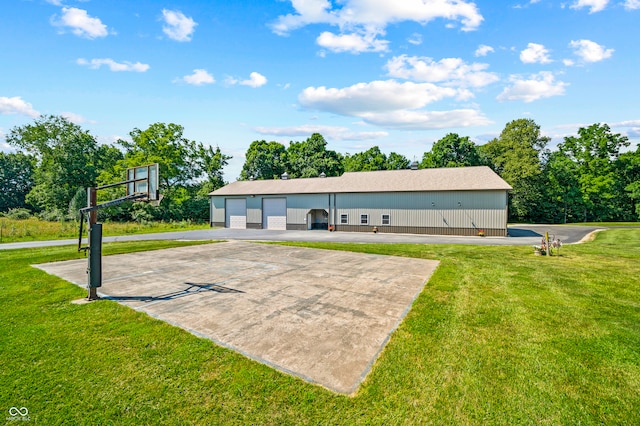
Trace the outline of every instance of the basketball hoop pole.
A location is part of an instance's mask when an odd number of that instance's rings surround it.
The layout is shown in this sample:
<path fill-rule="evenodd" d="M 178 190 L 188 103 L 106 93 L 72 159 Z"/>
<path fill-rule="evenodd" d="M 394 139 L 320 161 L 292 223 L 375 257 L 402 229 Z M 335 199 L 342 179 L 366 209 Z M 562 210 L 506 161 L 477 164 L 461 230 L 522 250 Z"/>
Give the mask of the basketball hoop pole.
<path fill-rule="evenodd" d="M 94 300 L 98 299 L 97 292 L 97 287 L 101 286 L 102 277 L 101 270 L 101 254 L 102 236 L 101 227 L 97 223 L 97 210 L 94 209 L 97 204 L 97 190 L 94 186 L 87 189 L 87 196 L 88 202 L 87 207 L 91 209 L 88 213 L 89 249 L 87 274 L 88 272 L 88 300 Z M 96 232 L 100 234 L 98 238 Z"/>
<path fill-rule="evenodd" d="M 78 250 L 88 250 L 88 266 L 87 270 L 88 278 L 88 293 L 87 300 L 98 300 L 97 288 L 102 286 L 102 224 L 97 222 L 97 210 L 103 208 L 138 199 L 143 199 L 159 203 L 162 197 L 157 189 L 158 177 L 158 164 L 137 167 L 132 169 L 140 171 L 145 175 L 137 178 L 135 171 L 132 177 L 124 181 L 97 187 L 87 188 L 87 207 L 80 210 L 80 226 Z M 127 196 L 97 205 L 97 190 L 114 187 L 120 185 L 127 185 Z M 82 228 L 83 216 L 87 212 L 88 222 L 88 247 L 82 247 Z M 145 183 L 144 190 L 136 193 L 136 184 Z M 129 194 L 129 185 L 133 187 Z M 155 177 L 150 175 L 155 172 Z M 126 176 L 129 177 L 129 169 Z"/>

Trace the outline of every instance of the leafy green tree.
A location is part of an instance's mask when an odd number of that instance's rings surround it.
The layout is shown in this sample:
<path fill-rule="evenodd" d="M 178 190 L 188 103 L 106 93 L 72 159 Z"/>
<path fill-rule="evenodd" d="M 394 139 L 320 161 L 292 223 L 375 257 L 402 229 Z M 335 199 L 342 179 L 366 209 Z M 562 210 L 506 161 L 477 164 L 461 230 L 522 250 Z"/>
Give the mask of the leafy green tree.
<path fill-rule="evenodd" d="M 20 208 L 24 208 L 27 206 L 26 197 L 34 185 L 33 176 L 33 158 L 22 153 L 6 153 L 0 152 L 0 212 L 5 212 L 11 209 Z"/>
<path fill-rule="evenodd" d="M 155 163 L 159 164 L 160 190 L 166 199 L 158 209 L 149 210 L 135 205 L 135 213 L 144 220 L 148 220 L 150 215 L 155 219 L 207 219 L 208 213 L 204 215 L 203 205 L 208 203 L 207 193 L 224 185 L 223 169 L 231 157 L 222 153 L 219 147 L 205 147 L 202 143 L 190 140 L 183 136 L 184 128 L 176 124 L 154 123 L 144 130 L 136 128 L 130 133 L 131 141 L 119 140 L 119 144 L 125 148 L 124 159 L 116 170 L 123 174 L 123 168 Z M 198 217 L 191 216 L 194 211 L 198 211 Z"/>
<path fill-rule="evenodd" d="M 343 160 L 345 172 L 374 171 L 383 170 L 387 170 L 387 156 L 381 152 L 378 146 L 375 146 L 363 152 L 350 155 L 350 154 L 345 155 Z"/>
<path fill-rule="evenodd" d="M 513 187 L 509 201 L 509 213 L 511 218 L 519 221 L 528 220 L 539 221 L 545 214 L 544 209 L 539 206 L 544 194 L 541 158 L 549 138 L 541 135 L 539 126 L 531 119 L 518 119 L 507 123 L 499 138 L 494 139 L 480 148 L 481 155 L 486 157 L 491 167 L 506 181 Z"/>
<path fill-rule="evenodd" d="M 287 150 L 287 157 L 288 173 L 291 178 L 299 178 L 316 177 L 323 173 L 327 176 L 340 176 L 343 172 L 342 155 L 334 151 L 326 149 L 327 142 L 320 134 L 314 133 L 306 140 L 302 142 L 291 142 Z"/>
<path fill-rule="evenodd" d="M 380 151 L 379 146 L 375 146 L 365 151 L 354 154 L 347 154 L 343 157 L 344 171 L 347 172 L 368 171 L 387 170 L 393 170 L 406 169 L 409 164 L 409 160 L 404 156 L 395 152 L 391 152 L 388 156 Z"/>
<path fill-rule="evenodd" d="M 630 213 L 627 220 L 638 220 L 640 217 L 640 144 L 635 151 L 627 152 L 620 155 L 616 165 L 618 172 L 619 179 L 623 188 L 629 199 L 628 209 Z"/>
<path fill-rule="evenodd" d="M 200 167 L 204 176 L 205 180 L 203 184 L 207 189 L 210 192 L 225 185 L 223 169 L 232 157 L 227 155 L 223 154 L 217 145 L 215 149 L 211 146 L 205 147 L 199 144 L 198 148 L 197 159 L 200 163 Z"/>
<path fill-rule="evenodd" d="M 27 202 L 44 210 L 66 212 L 69 203 L 78 189 L 95 185 L 101 158 L 101 151 L 95 138 L 82 128 L 63 117 L 50 115 L 37 118 L 33 124 L 12 128 L 6 139 L 9 144 L 27 152 L 35 158 L 34 180 L 35 184 L 27 196 Z"/>
<path fill-rule="evenodd" d="M 386 168 L 388 170 L 398 170 L 407 169 L 410 163 L 408 159 L 404 156 L 395 152 L 391 152 L 387 157 Z"/>
<path fill-rule="evenodd" d="M 458 167 L 473 166 L 478 166 L 483 164 L 480 154 L 476 145 L 466 137 L 461 137 L 455 133 L 449 133 L 443 138 L 437 141 L 429 152 L 424 153 L 423 158 L 420 164 L 420 168 Z"/>
<path fill-rule="evenodd" d="M 131 141 L 121 140 L 117 141 L 125 150 L 125 163 L 128 168 L 141 165 L 159 163 L 160 187 L 166 197 L 173 197 L 173 190 L 175 186 L 185 185 L 193 181 L 201 176 L 202 171 L 197 169 L 197 164 L 195 160 L 195 155 L 197 151 L 197 146 L 195 142 L 183 137 L 183 127 L 175 124 L 156 123 L 143 130 L 136 128 L 130 132 Z"/>
<path fill-rule="evenodd" d="M 583 217 L 585 221 L 591 220 L 598 221 L 619 219 L 620 213 L 616 207 L 620 204 L 619 195 L 616 183 L 618 179 L 614 162 L 618 160 L 621 148 L 629 145 L 628 138 L 611 132 L 610 127 L 606 124 L 594 124 L 588 127 L 578 129 L 578 136 L 565 137 L 563 143 L 559 144 L 559 151 L 565 154 L 570 159 L 577 164 L 578 176 L 583 204 Z"/>
<path fill-rule="evenodd" d="M 252 178 L 257 180 L 272 179 L 279 178 L 286 171 L 287 163 L 287 154 L 285 146 L 275 141 L 267 142 L 263 140 L 252 142 L 246 154 L 246 159 L 240 176 L 240 180 L 248 180 Z"/>
<path fill-rule="evenodd" d="M 547 202 L 549 207 L 544 221 L 556 223 L 565 223 L 574 222 L 582 216 L 582 197 L 579 180 L 578 165 L 562 152 L 555 151 L 548 154 L 544 167 L 545 185 L 544 198 Z M 540 204 L 543 204 L 542 199 Z"/>

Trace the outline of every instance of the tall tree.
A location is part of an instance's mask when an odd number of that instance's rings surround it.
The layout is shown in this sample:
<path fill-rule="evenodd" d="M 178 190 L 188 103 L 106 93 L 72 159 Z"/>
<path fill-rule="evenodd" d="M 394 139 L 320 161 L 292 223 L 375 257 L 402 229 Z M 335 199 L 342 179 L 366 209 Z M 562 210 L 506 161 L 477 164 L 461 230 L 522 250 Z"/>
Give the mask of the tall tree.
<path fill-rule="evenodd" d="M 458 167 L 482 165 L 481 157 L 476 145 L 466 137 L 461 137 L 455 133 L 450 133 L 433 144 L 431 151 L 424 153 L 420 168 Z"/>
<path fill-rule="evenodd" d="M 383 170 L 387 170 L 387 156 L 381 152 L 378 146 L 375 146 L 363 152 L 350 155 L 350 154 L 345 155 L 343 160 L 345 172 L 372 171 Z"/>
<path fill-rule="evenodd" d="M 6 153 L 0 152 L 0 212 L 4 212 L 14 208 L 23 208 L 27 206 L 26 201 L 26 196 L 32 188 L 34 183 L 33 178 L 33 159 L 22 153 Z"/>
<path fill-rule="evenodd" d="M 37 118 L 33 124 L 12 128 L 6 139 L 9 144 L 27 152 L 35 158 L 34 186 L 26 197 L 28 202 L 45 210 L 66 211 L 69 203 L 78 189 L 95 185 L 101 151 L 95 138 L 87 131 L 63 117 L 50 115 Z"/>
<path fill-rule="evenodd" d="M 622 178 L 622 185 L 629 198 L 629 215 L 628 220 L 638 220 L 640 217 L 640 144 L 635 151 L 627 152 L 620 155 L 617 164 L 618 176 Z"/>
<path fill-rule="evenodd" d="M 544 198 L 547 202 L 540 201 L 540 205 L 548 206 L 547 212 L 543 220 L 555 223 L 563 223 L 574 222 L 582 216 L 583 206 L 579 178 L 578 165 L 562 152 L 556 151 L 549 153 L 544 164 L 544 175 L 545 179 L 544 194 Z"/>
<path fill-rule="evenodd" d="M 232 157 L 227 155 L 223 154 L 218 146 L 216 146 L 215 151 L 212 146 L 205 147 L 202 145 L 198 145 L 197 160 L 201 164 L 198 166 L 202 169 L 205 180 L 206 187 L 209 192 L 219 188 L 225 185 L 223 169 Z"/>
<path fill-rule="evenodd" d="M 386 168 L 388 170 L 398 170 L 407 169 L 409 165 L 409 160 L 405 156 L 395 152 L 391 152 L 387 157 Z"/>
<path fill-rule="evenodd" d="M 131 214 L 136 218 L 141 217 L 145 220 L 148 216 L 165 219 L 205 219 L 209 216 L 206 210 L 208 203 L 206 193 L 223 185 L 223 168 L 231 157 L 223 154 L 219 148 L 206 147 L 201 143 L 183 137 L 184 128 L 176 124 L 154 123 L 144 130 L 136 128 L 130 133 L 131 141 L 121 140 L 117 141 L 126 149 L 121 168 L 154 163 L 159 163 L 160 189 L 165 198 L 159 209 L 149 210 L 143 206 L 135 206 Z"/>
<path fill-rule="evenodd" d="M 578 172 L 584 210 L 583 220 L 593 220 L 598 221 L 619 219 L 616 206 L 620 201 L 615 199 L 620 195 L 616 188 L 617 177 L 614 163 L 617 161 L 621 148 L 629 145 L 628 138 L 619 134 L 612 133 L 610 127 L 606 124 L 594 124 L 588 127 L 578 129 L 578 136 L 565 137 L 563 143 L 559 144 L 559 150 L 576 163 Z"/>
<path fill-rule="evenodd" d="M 176 124 L 154 123 L 144 130 L 136 128 L 130 133 L 131 141 L 119 140 L 118 143 L 125 148 L 125 164 L 130 167 L 140 165 L 155 163 L 159 163 L 160 186 L 168 197 L 172 196 L 177 187 L 185 187 L 197 183 L 203 179 L 209 180 L 217 185 L 221 184 L 223 175 L 222 169 L 231 157 L 221 153 L 219 148 L 205 147 L 202 143 L 190 140 L 183 136 L 184 128 Z"/>
<path fill-rule="evenodd" d="M 342 155 L 334 151 L 326 149 L 327 143 L 323 136 L 318 133 L 314 133 L 309 138 L 302 142 L 291 142 L 287 150 L 287 157 L 288 173 L 291 177 L 296 178 L 316 177 L 323 173 L 327 176 L 340 176 L 343 172 Z"/>
<path fill-rule="evenodd" d="M 260 140 L 252 142 L 246 154 L 246 159 L 240 176 L 240 180 L 245 180 L 254 179 L 259 180 L 279 178 L 286 170 L 287 161 L 286 146 L 274 141 L 268 142 L 264 140 Z"/>
<path fill-rule="evenodd" d="M 485 155 L 493 169 L 506 181 L 513 187 L 510 198 L 509 208 L 510 218 L 517 220 L 538 220 L 545 214 L 541 210 L 539 205 L 543 192 L 543 185 L 541 157 L 550 138 L 541 135 L 539 126 L 531 119 L 518 119 L 507 123 L 499 138 L 494 139 L 480 148 L 481 154 Z"/>

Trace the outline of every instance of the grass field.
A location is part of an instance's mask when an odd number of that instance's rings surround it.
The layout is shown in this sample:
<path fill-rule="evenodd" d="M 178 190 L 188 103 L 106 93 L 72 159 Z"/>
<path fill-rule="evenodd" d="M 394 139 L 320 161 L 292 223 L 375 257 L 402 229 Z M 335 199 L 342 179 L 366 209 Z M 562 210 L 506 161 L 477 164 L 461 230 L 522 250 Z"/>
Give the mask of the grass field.
<path fill-rule="evenodd" d="M 217 424 L 502 424 L 640 424 L 640 229 L 599 232 L 591 243 L 563 247 L 558 257 L 534 256 L 530 247 L 484 247 L 441 245 L 380 245 L 313 243 L 305 246 L 434 259 L 442 261 L 354 397 L 341 396 L 269 368 L 222 347 L 110 301 L 75 306 L 71 301 L 85 296 L 85 291 L 28 265 L 79 257 L 71 247 L 0 251 L 0 411 L 7 413 L 10 407 L 27 407 L 32 422 L 39 424 Z M 104 244 L 105 254 L 177 246 L 177 241 Z"/>
<path fill-rule="evenodd" d="M 78 238 L 79 223 L 74 221 L 60 221 L 54 222 L 44 221 L 34 218 L 19 220 L 10 219 L 5 217 L 0 217 L 0 243 L 7 243 L 42 240 L 52 240 Z M 106 222 L 103 227 L 104 236 L 154 233 L 202 229 L 208 229 L 210 224 L 199 224 L 187 222 L 151 222 L 142 224 L 134 222 Z"/>

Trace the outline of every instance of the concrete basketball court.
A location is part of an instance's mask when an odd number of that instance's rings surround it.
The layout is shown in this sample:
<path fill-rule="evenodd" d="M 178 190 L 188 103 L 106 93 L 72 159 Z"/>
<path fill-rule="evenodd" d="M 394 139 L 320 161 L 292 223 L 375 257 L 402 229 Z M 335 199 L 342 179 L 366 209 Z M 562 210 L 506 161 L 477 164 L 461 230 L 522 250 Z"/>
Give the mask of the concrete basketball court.
<path fill-rule="evenodd" d="M 437 265 L 438 261 L 252 243 L 235 241 L 103 257 L 103 286 L 98 289 L 100 295 L 187 330 L 277 369 L 343 394 L 353 394 L 367 374 L 392 333 L 401 322 Z M 87 284 L 86 259 L 35 265 L 41 269 L 83 287 Z"/>

